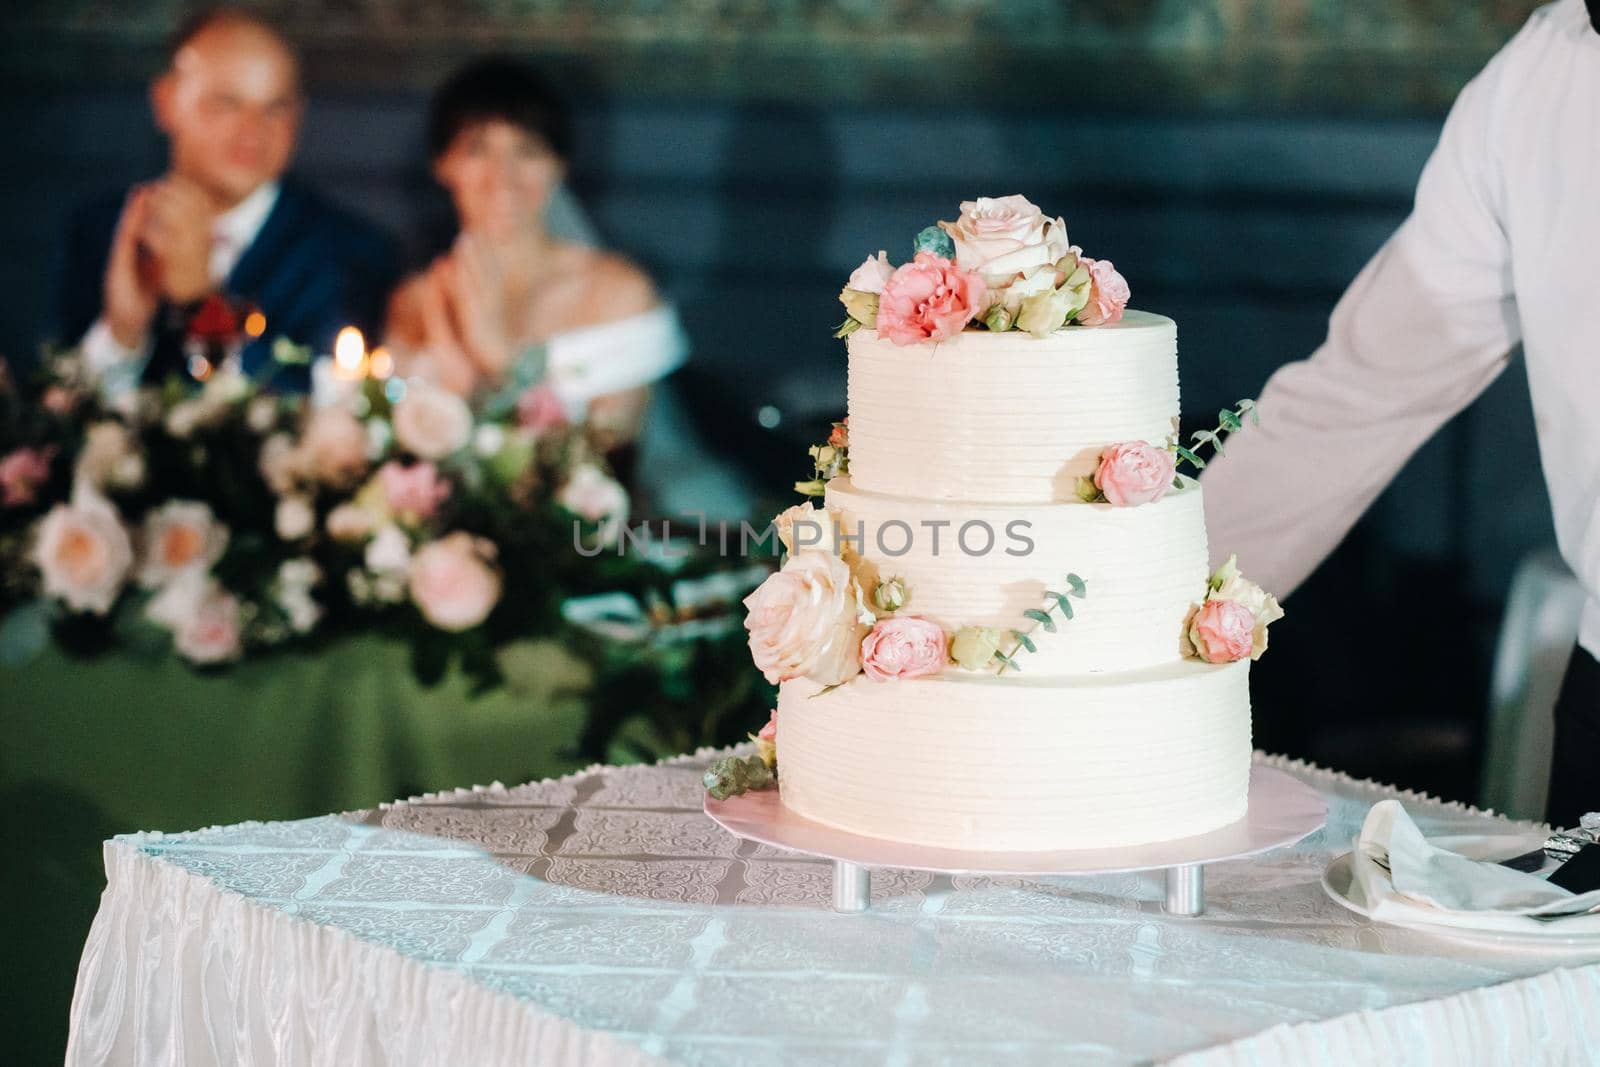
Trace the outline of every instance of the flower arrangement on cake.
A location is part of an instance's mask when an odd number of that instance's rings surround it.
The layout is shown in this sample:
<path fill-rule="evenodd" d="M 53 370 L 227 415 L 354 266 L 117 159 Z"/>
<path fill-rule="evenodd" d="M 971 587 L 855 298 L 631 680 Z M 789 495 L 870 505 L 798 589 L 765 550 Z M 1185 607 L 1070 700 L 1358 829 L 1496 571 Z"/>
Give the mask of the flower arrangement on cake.
<path fill-rule="evenodd" d="M 848 316 L 835 332 L 840 338 L 865 327 L 899 345 L 945 340 L 972 326 L 995 332 L 1021 330 L 1041 338 L 1070 325 L 1097 326 L 1119 323 L 1131 295 L 1128 283 L 1109 260 L 1090 258 L 1069 242 L 1063 217 L 1050 218 L 1021 194 L 962 202 L 959 219 L 927 226 L 914 237 L 912 260 L 895 268 L 882 250 L 855 269 L 840 295 Z"/>
<path fill-rule="evenodd" d="M 175 653 L 197 667 L 216 667 L 262 650 L 315 642 L 340 631 L 386 631 L 410 641 L 419 677 L 437 678 L 453 658 L 485 685 L 497 680 L 496 646 L 554 630 L 569 595 L 617 588 L 648 563 L 608 553 L 585 559 L 573 539 L 593 547 L 614 541 L 627 517 L 630 499 L 579 426 L 569 425 L 535 387 L 521 404 L 493 416 L 475 413 L 463 399 L 420 383 L 372 378 L 325 406 L 267 392 L 225 363 L 207 366 L 204 385 L 143 388 L 107 406 L 90 386 L 75 352 L 48 356 L 32 394 L 6 381 L 0 395 L 0 658 L 23 661 L 53 639 L 85 653 L 114 647 L 158 655 Z"/>

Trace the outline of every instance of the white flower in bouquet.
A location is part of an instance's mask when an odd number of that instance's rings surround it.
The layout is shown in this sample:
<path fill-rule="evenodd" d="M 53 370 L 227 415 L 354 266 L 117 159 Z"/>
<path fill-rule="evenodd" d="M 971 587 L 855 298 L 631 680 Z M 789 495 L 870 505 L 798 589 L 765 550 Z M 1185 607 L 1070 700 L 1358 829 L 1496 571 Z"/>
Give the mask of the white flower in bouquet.
<path fill-rule="evenodd" d="M 370 536 L 379 523 L 370 510 L 357 504 L 348 502 L 336 506 L 329 513 L 325 521 L 327 532 L 335 541 L 348 544 L 359 542 Z"/>
<path fill-rule="evenodd" d="M 253 398 L 246 407 L 245 421 L 249 429 L 258 434 L 267 434 L 276 427 L 279 411 L 279 402 L 277 397 L 272 395 L 260 395 Z"/>
<path fill-rule="evenodd" d="M 133 562 L 132 544 L 113 504 L 90 491 L 78 491 L 70 504 L 57 504 L 39 523 L 30 557 L 42 574 L 44 593 L 62 600 L 70 609 L 103 614 L 109 611 L 121 590 Z"/>
<path fill-rule="evenodd" d="M 191 570 L 206 571 L 221 557 L 227 546 L 229 535 L 227 527 L 217 521 L 208 505 L 197 501 L 173 500 L 146 514 L 141 535 L 141 557 L 138 575 L 139 583 L 146 588 L 158 588 L 179 574 Z"/>
<path fill-rule="evenodd" d="M 143 459 L 131 434 L 121 422 L 108 420 L 95 423 L 88 427 L 74 469 L 74 483 L 99 491 L 109 489 L 136 490 L 144 480 L 145 468 Z"/>
<path fill-rule="evenodd" d="M 268 437 L 263 443 L 259 454 L 258 467 L 264 481 L 275 494 L 282 495 L 289 493 L 302 483 L 311 480 L 311 473 L 306 456 L 288 433 L 277 433 Z"/>
<path fill-rule="evenodd" d="M 321 569 L 309 558 L 289 559 L 280 564 L 274 590 L 276 602 L 287 618 L 290 629 L 298 635 L 310 632 L 321 618 L 324 611 L 311 594 L 311 590 L 321 579 Z"/>
<path fill-rule="evenodd" d="M 747 609 L 746 625 L 753 660 L 769 683 L 804 677 L 823 685 L 841 684 L 861 672 L 860 646 L 873 618 L 846 562 L 829 552 L 808 549 L 792 556 L 778 572 L 770 576 L 742 602 Z"/>
<path fill-rule="evenodd" d="M 801 549 L 818 547 L 826 549 L 830 547 L 830 527 L 833 521 L 831 513 L 817 508 L 808 500 L 801 504 L 792 506 L 775 517 L 773 523 L 778 539 L 786 551 L 793 553 L 796 549 L 796 527 L 800 528 Z"/>
<path fill-rule="evenodd" d="M 630 500 L 626 489 L 593 463 L 581 463 L 573 469 L 566 483 L 557 494 L 557 502 L 563 507 L 584 519 L 599 524 L 598 544 L 603 547 L 614 545 L 628 516 Z"/>
<path fill-rule="evenodd" d="M 480 458 L 489 459 L 499 454 L 505 443 L 507 435 L 503 427 L 493 423 L 486 423 L 477 427 L 473 437 L 473 450 Z"/>
<path fill-rule="evenodd" d="M 169 435 L 180 440 L 188 440 L 200 425 L 207 413 L 207 407 L 199 399 L 187 399 L 177 403 L 168 411 L 164 419 L 164 426 Z"/>
<path fill-rule="evenodd" d="M 414 384 L 393 411 L 393 427 L 396 439 L 401 446 L 420 458 L 428 460 L 442 459 L 461 449 L 469 442 L 473 427 L 472 413 L 465 400 L 455 394 L 435 387 Z"/>
<path fill-rule="evenodd" d="M 412 558 L 410 543 L 403 531 L 392 522 L 379 527 L 364 550 L 364 561 L 366 568 L 375 575 L 402 573 L 408 569 Z"/>
<path fill-rule="evenodd" d="M 359 419 L 341 407 L 329 406 L 315 409 L 307 421 L 299 447 L 303 455 L 302 463 L 320 482 L 335 488 L 347 488 L 359 480 L 369 466 L 366 431 Z"/>
<path fill-rule="evenodd" d="M 146 617 L 172 632 L 175 648 L 184 658 L 201 665 L 220 663 L 237 658 L 242 650 L 240 608 L 239 602 L 214 579 L 197 570 L 190 570 L 178 576 L 153 597 L 145 609 Z"/>
<path fill-rule="evenodd" d="M 409 569 L 409 589 L 412 600 L 426 620 L 435 627 L 452 632 L 468 630 L 484 621 L 500 599 L 502 588 L 500 573 L 492 564 L 496 551 L 492 542 L 458 531 L 420 547 L 412 558 Z"/>
<path fill-rule="evenodd" d="M 1239 604 L 1249 612 L 1253 620 L 1250 658 L 1257 661 L 1265 651 L 1268 643 L 1268 626 L 1284 617 L 1284 612 L 1274 596 L 1266 592 L 1257 584 L 1243 577 L 1238 568 L 1236 556 L 1230 556 L 1223 566 L 1212 576 L 1208 600 L 1230 601 Z"/>
<path fill-rule="evenodd" d="M 288 494 L 279 499 L 274 512 L 274 528 L 279 539 L 288 542 L 298 541 L 310 535 L 316 527 L 316 515 L 311 499 L 303 494 Z"/>

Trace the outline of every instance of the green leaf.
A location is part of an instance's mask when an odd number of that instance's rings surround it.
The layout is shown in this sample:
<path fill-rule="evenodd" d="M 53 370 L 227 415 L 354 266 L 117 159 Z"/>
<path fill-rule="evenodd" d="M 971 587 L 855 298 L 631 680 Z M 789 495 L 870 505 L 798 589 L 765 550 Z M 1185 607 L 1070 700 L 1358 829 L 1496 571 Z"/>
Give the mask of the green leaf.
<path fill-rule="evenodd" d="M 1062 612 L 1065 618 L 1070 620 L 1074 617 L 1074 613 L 1069 601 L 1063 600 L 1059 603 L 1061 603 Z"/>
<path fill-rule="evenodd" d="M 0 623 L 0 665 L 14 667 L 22 665 L 42 651 L 50 641 L 50 624 L 53 613 L 53 604 L 42 598 L 17 606 Z"/>
<path fill-rule="evenodd" d="M 834 337 L 842 339 L 847 337 L 862 327 L 863 324 L 859 321 L 852 317 L 846 317 L 844 321 L 837 327 L 834 333 Z"/>
<path fill-rule="evenodd" d="M 1029 609 L 1023 612 L 1024 616 L 1037 622 L 1047 632 L 1053 633 L 1057 631 L 1057 627 L 1054 621 L 1048 613 L 1039 609 Z"/>
<path fill-rule="evenodd" d="M 1086 596 L 1086 584 L 1080 577 L 1075 574 L 1069 574 L 1066 578 L 1073 595 L 1081 598 Z"/>
<path fill-rule="evenodd" d="M 1056 601 L 1068 618 L 1071 618 L 1072 609 L 1067 594 L 1051 590 L 1047 590 L 1046 595 Z"/>
<path fill-rule="evenodd" d="M 1217 434 L 1209 430 L 1200 430 L 1191 435 L 1191 440 L 1197 444 L 1210 443 L 1215 446 L 1219 440 Z"/>
<path fill-rule="evenodd" d="M 1231 410 L 1224 409 L 1219 412 L 1219 420 L 1221 425 L 1229 431 L 1236 431 L 1242 428 L 1242 422 L 1238 414 Z"/>
<path fill-rule="evenodd" d="M 1181 460 L 1190 464 L 1197 470 L 1202 470 L 1206 465 L 1206 461 L 1197 454 L 1189 449 L 1182 446 L 1174 446 L 1174 450 Z"/>
<path fill-rule="evenodd" d="M 1000 661 L 1000 672 L 1009 669 L 1021 672 L 1022 669 L 1013 658 L 1007 656 L 1003 653 L 997 651 L 994 655 L 994 659 Z"/>
<path fill-rule="evenodd" d="M 1031 653 L 1037 652 L 1037 645 L 1028 634 L 1013 629 L 1012 634 L 1019 642 L 1021 646 Z"/>

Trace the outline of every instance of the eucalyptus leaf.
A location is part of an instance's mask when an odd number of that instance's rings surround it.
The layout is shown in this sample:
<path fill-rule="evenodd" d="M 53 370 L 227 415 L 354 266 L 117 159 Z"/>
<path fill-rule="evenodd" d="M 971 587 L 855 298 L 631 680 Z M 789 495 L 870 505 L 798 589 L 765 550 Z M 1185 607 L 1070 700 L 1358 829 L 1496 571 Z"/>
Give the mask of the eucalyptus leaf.
<path fill-rule="evenodd" d="M 1054 621 L 1048 613 L 1039 609 L 1029 609 L 1023 612 L 1024 616 L 1037 622 L 1047 632 L 1053 633 L 1057 631 L 1057 627 Z"/>
<path fill-rule="evenodd" d="M 1180 445 L 1175 445 L 1174 450 L 1180 459 L 1190 464 L 1197 470 L 1202 470 L 1206 465 L 1206 461 L 1193 451 Z"/>
<path fill-rule="evenodd" d="M 1047 590 L 1046 595 L 1056 601 L 1069 619 L 1072 611 L 1068 595 L 1057 591 Z"/>
<path fill-rule="evenodd" d="M 1073 595 L 1081 598 L 1086 596 L 1086 584 L 1080 577 L 1075 574 L 1069 574 L 1066 578 Z"/>
<path fill-rule="evenodd" d="M 1239 416 L 1232 410 L 1224 409 L 1219 412 L 1219 420 L 1222 426 L 1231 431 L 1236 431 L 1242 428 L 1242 422 Z"/>
<path fill-rule="evenodd" d="M 1037 652 L 1037 645 L 1027 633 L 1013 630 L 1012 632 L 1019 642 L 1021 646 L 1031 653 Z"/>

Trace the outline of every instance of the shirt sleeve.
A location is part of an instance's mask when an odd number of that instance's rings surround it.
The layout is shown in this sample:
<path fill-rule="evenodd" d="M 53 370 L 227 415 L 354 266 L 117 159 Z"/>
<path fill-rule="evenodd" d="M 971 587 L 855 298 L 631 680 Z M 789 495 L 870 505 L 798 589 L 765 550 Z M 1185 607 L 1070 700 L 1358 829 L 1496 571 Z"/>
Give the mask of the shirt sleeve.
<path fill-rule="evenodd" d="M 1480 394 L 1505 366 L 1520 335 L 1491 129 L 1497 100 L 1519 44 L 1515 39 L 1460 93 L 1419 182 L 1412 214 L 1354 280 L 1332 313 L 1327 339 L 1309 359 L 1279 368 L 1259 395 L 1260 426 L 1249 426 L 1226 442 L 1227 454 L 1210 462 L 1203 479 L 1210 551 L 1215 562 L 1237 553 L 1241 569 L 1266 588 L 1286 597 L 1331 552 L 1413 453 L 1443 424 Z"/>
<path fill-rule="evenodd" d="M 131 349 L 118 341 L 104 319 L 97 319 L 80 341 L 80 356 L 91 381 L 95 382 L 102 396 L 110 400 L 137 388 L 150 354 L 150 343 L 147 339 Z"/>

